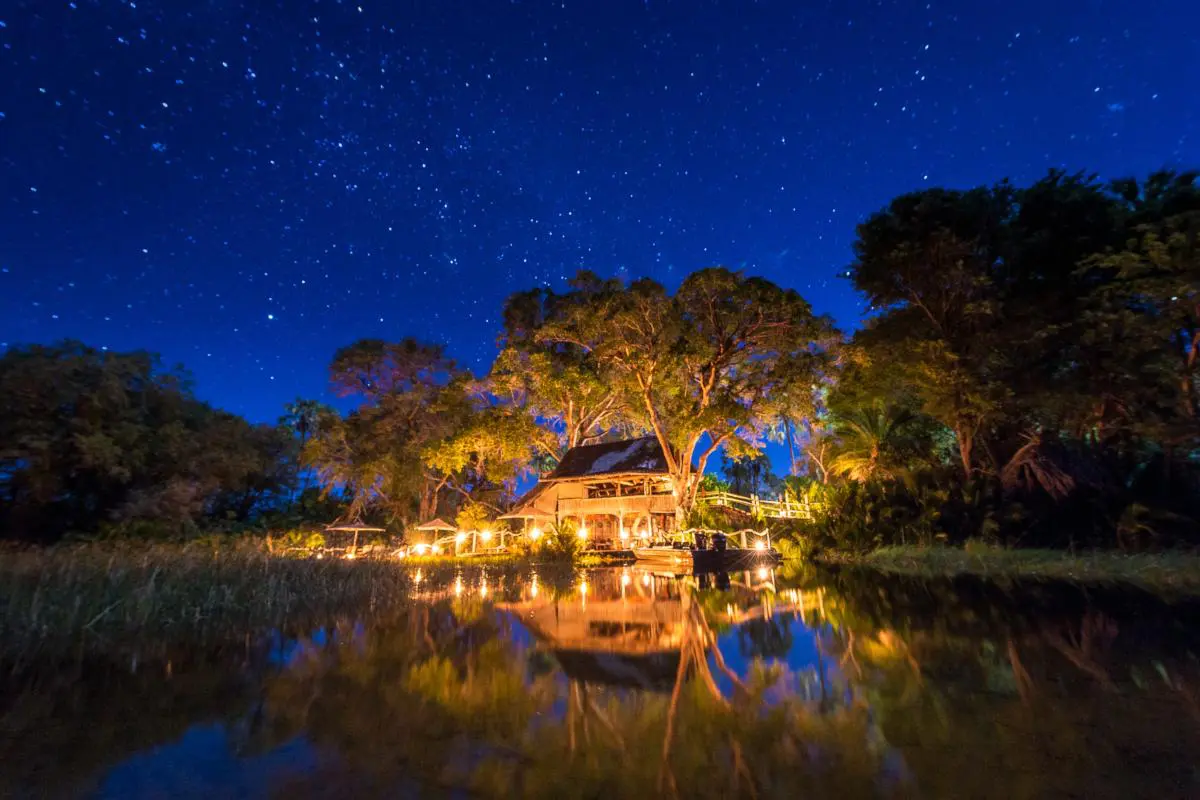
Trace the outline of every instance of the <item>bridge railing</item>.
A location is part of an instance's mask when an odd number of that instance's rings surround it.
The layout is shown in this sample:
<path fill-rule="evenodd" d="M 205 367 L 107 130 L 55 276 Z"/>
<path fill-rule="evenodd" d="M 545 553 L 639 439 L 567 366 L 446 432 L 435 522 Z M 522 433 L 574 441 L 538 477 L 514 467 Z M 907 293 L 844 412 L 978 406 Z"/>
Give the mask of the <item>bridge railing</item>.
<path fill-rule="evenodd" d="M 812 520 L 821 509 L 820 505 L 806 500 L 794 501 L 783 499 L 779 500 L 765 499 L 755 495 L 741 495 L 725 491 L 701 492 L 697 497 L 697 503 L 702 506 L 731 508 L 757 516 L 784 519 Z"/>

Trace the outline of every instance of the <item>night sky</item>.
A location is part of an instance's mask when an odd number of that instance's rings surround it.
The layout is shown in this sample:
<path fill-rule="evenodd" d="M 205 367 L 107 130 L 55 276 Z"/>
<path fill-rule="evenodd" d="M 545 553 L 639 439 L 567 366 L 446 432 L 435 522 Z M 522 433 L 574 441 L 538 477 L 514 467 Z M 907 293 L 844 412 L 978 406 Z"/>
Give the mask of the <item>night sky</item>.
<path fill-rule="evenodd" d="M 827 2 L 347 0 L 206 0 L 0 0 L 0 341 L 6 345 L 74 338 L 108 349 L 150 349 L 193 370 L 199 396 L 256 420 L 274 420 L 295 396 L 324 397 L 332 351 L 360 337 L 417 337 L 446 342 L 459 361 L 482 373 L 492 361 L 503 298 L 536 284 L 558 288 L 580 268 L 674 284 L 692 269 L 722 263 L 792 286 L 847 328 L 859 319 L 863 304 L 843 279 L 856 222 L 900 193 L 933 185 L 964 187 L 1001 179 L 1034 180 L 1053 166 L 1097 171 L 1104 178 L 1200 163 L 1200 4 L 1194 0 L 889 3 Z"/>

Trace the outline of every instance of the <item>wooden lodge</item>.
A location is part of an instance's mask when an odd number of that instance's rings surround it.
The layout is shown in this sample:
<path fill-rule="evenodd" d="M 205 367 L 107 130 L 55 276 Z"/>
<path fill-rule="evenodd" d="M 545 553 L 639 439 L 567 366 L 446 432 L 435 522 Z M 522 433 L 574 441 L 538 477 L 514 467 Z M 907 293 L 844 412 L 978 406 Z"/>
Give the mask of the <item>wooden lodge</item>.
<path fill-rule="evenodd" d="M 522 519 L 527 529 L 571 521 L 582 527 L 591 547 L 625 549 L 639 539 L 648 539 L 674 529 L 676 505 L 663 452 L 656 438 L 651 436 L 571 448 L 556 468 L 540 480 L 503 519 Z"/>

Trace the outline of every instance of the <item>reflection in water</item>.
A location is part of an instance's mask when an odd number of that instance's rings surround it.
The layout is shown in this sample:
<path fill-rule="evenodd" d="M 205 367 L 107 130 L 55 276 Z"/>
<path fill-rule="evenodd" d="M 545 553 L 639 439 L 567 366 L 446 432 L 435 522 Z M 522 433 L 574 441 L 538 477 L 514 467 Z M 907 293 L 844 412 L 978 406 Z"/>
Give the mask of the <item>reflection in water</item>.
<path fill-rule="evenodd" d="M 93 792 L 114 796 L 179 786 L 203 787 L 207 794 L 369 795 L 475 793 L 491 796 L 730 796 L 1137 797 L 1200 796 L 1194 755 L 1200 742 L 1194 607 L 1169 607 L 1141 594 L 1089 591 L 1052 584 L 1005 588 L 976 581 L 923 582 L 855 571 L 816 572 L 790 564 L 780 569 L 681 577 L 637 569 L 559 570 L 465 569 L 452 576 L 414 574 L 415 601 L 404 613 L 331 620 L 316 632 L 176 651 L 149 661 L 10 665 L 0 685 L 0 794 Z"/>

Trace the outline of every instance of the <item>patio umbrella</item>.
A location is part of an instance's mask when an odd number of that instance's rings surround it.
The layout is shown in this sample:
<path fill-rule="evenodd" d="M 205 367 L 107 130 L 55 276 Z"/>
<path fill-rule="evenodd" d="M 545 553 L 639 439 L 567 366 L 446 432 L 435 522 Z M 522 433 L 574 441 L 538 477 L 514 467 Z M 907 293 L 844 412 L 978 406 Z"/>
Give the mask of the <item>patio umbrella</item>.
<path fill-rule="evenodd" d="M 326 526 L 325 531 L 337 531 L 354 532 L 354 538 L 351 553 L 356 554 L 360 532 L 385 532 L 385 528 L 369 526 L 364 524 L 360 521 L 351 522 Z"/>

